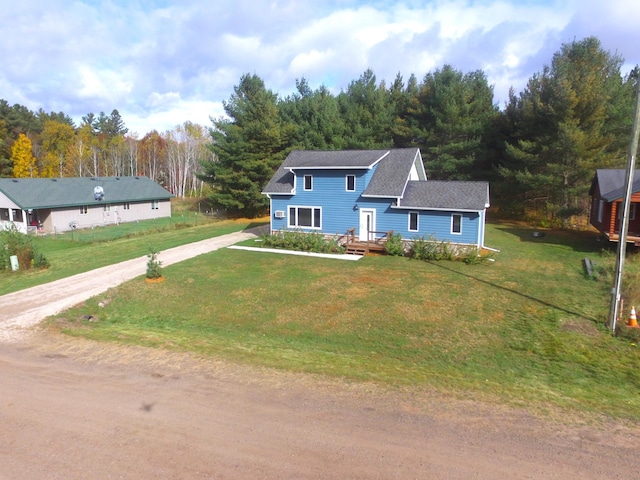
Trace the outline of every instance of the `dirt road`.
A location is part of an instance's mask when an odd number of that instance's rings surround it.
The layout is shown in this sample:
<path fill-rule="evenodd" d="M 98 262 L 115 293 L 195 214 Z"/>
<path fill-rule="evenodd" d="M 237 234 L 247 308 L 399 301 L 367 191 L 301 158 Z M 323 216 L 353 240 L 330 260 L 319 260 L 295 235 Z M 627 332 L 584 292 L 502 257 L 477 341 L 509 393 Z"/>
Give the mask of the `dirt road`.
<path fill-rule="evenodd" d="M 541 420 L 521 410 L 456 399 L 430 391 L 391 391 L 373 386 L 227 364 L 186 354 L 169 353 L 151 349 L 105 345 L 43 332 L 17 336 L 16 324 L 9 318 L 11 335 L 0 346 L 0 479 L 180 479 L 203 478 L 228 479 L 623 479 L 639 478 L 640 426 L 609 422 L 590 425 Z M 134 272 L 144 273 L 144 261 L 117 269 L 122 281 Z M 7 319 L 4 297 L 0 297 L 1 327 Z M 82 281 L 83 290 L 91 290 L 91 274 Z M 57 301 L 51 291 L 48 302 Z M 163 262 L 170 262 L 163 251 Z"/>

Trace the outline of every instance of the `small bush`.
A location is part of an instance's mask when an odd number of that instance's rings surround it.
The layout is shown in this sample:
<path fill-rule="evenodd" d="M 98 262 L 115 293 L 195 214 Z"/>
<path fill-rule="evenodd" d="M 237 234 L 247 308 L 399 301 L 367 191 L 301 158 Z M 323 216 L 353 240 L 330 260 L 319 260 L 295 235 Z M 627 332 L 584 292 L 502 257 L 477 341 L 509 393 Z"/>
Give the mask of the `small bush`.
<path fill-rule="evenodd" d="M 18 258 L 19 268 L 24 270 L 29 269 L 33 266 L 37 268 L 47 268 L 49 264 L 45 257 L 41 254 L 37 252 L 35 248 L 32 244 L 31 237 L 18 231 L 13 224 L 5 230 L 0 231 L 0 270 L 11 270 L 11 265 L 10 258 L 15 255 Z"/>
<path fill-rule="evenodd" d="M 385 251 L 388 255 L 397 256 L 403 256 L 405 253 L 405 248 L 404 243 L 400 234 L 394 234 L 387 238 L 387 240 L 385 243 Z"/>
<path fill-rule="evenodd" d="M 463 262 L 470 265 L 477 264 L 483 264 L 491 261 L 494 257 L 494 253 L 484 250 L 480 250 L 476 247 L 466 249 L 460 257 Z"/>

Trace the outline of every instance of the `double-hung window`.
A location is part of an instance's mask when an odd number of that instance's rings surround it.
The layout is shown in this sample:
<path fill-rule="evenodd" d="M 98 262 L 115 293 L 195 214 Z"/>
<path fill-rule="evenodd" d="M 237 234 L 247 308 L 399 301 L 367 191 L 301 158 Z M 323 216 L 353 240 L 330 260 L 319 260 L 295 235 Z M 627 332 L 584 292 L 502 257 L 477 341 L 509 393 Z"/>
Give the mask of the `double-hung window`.
<path fill-rule="evenodd" d="M 82 215 L 86 215 L 88 211 L 88 206 L 84 205 L 80 207 L 80 214 Z"/>
<path fill-rule="evenodd" d="M 412 232 L 415 232 L 419 231 L 419 216 L 418 212 L 409 212 L 409 221 L 408 230 Z"/>
<path fill-rule="evenodd" d="M 291 228 L 306 228 L 321 229 L 321 207 L 304 207 L 290 206 L 289 209 L 288 226 Z"/>
<path fill-rule="evenodd" d="M 454 234 L 461 234 L 462 224 L 462 215 L 460 214 L 453 214 L 451 218 L 451 233 Z"/>

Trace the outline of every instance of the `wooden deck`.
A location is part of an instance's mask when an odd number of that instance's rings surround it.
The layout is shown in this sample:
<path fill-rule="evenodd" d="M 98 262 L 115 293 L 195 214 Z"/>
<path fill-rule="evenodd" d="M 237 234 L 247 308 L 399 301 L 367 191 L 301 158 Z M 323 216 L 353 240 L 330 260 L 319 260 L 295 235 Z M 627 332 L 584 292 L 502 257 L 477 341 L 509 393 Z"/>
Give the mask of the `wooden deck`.
<path fill-rule="evenodd" d="M 636 246 L 640 246 L 640 234 L 636 233 L 633 233 L 629 232 L 626 239 L 627 243 L 632 243 Z M 610 234 L 605 232 L 605 236 L 607 237 L 609 241 L 615 242 L 619 242 L 619 237 L 620 237 L 619 233 Z"/>
<path fill-rule="evenodd" d="M 369 236 L 373 238 L 368 241 L 362 241 L 356 238 L 355 233 L 355 228 L 353 228 L 348 230 L 345 236 L 341 237 L 345 244 L 347 254 L 360 255 L 362 256 L 371 253 L 381 253 L 385 251 L 386 239 L 393 235 L 393 231 L 385 232 L 369 232 Z M 375 238 L 376 234 L 381 235 L 380 237 Z"/>

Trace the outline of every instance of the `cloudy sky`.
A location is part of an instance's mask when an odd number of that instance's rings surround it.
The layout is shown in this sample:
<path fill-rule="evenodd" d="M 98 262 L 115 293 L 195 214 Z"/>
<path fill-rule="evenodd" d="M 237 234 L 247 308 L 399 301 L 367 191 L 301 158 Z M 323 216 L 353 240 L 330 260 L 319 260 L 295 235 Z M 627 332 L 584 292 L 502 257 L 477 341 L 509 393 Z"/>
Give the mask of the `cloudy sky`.
<path fill-rule="evenodd" d="M 337 94 L 370 67 L 378 80 L 392 81 L 399 72 L 406 79 L 413 73 L 421 80 L 425 74 L 449 63 L 464 73 L 482 68 L 494 88 L 496 104 L 503 106 L 511 86 L 519 93 L 532 74 L 542 70 L 562 44 L 596 35 L 605 49 L 624 58 L 623 74 L 640 62 L 640 1 L 632 0 L 281 0 L 22 0 L 9 9 L 9 0 L 1 0 L 0 22 L 0 99 L 36 110 L 63 112 L 78 122 L 83 115 L 118 109 L 128 129 L 142 136 L 153 128 L 163 133 L 188 120 L 206 126 L 225 113 L 221 102 L 228 100 L 243 73 L 257 74 L 269 88 L 283 97 L 295 91 L 295 79 L 306 78 L 313 89 L 323 84 Z"/>

